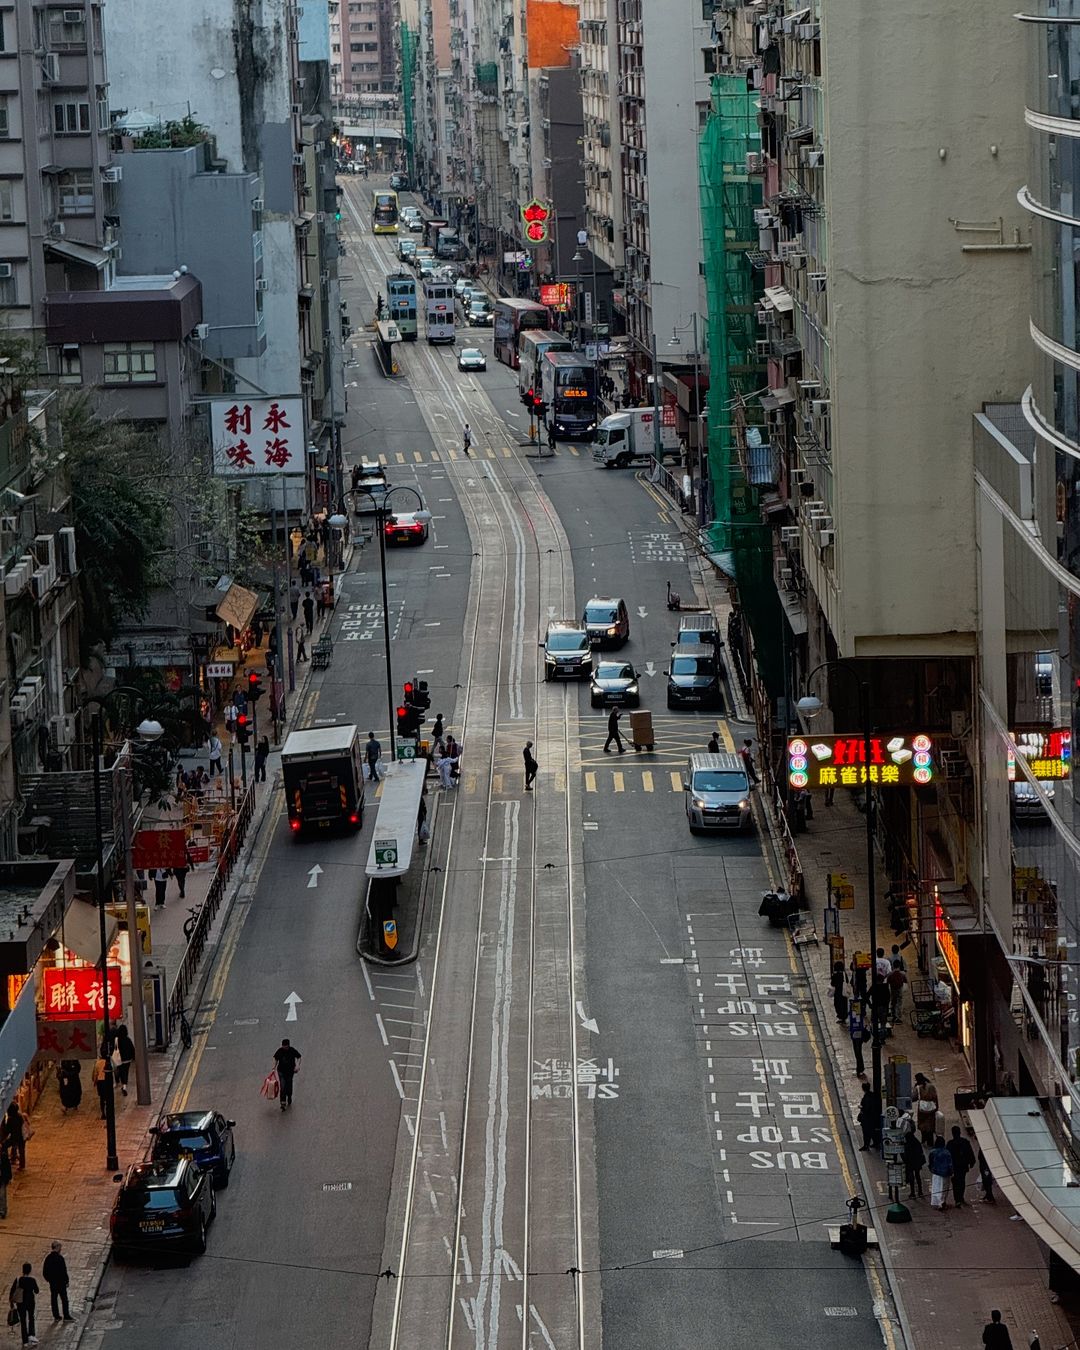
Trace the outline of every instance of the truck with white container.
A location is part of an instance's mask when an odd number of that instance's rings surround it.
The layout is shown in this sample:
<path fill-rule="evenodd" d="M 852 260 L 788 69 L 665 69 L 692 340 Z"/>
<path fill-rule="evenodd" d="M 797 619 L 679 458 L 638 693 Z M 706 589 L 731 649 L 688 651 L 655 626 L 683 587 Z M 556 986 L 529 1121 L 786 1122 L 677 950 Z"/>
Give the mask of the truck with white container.
<path fill-rule="evenodd" d="M 655 456 L 654 411 L 653 407 L 626 408 L 604 418 L 596 429 L 592 443 L 594 460 L 608 468 L 621 468 L 653 461 Z M 664 424 L 661 418 L 660 433 L 661 457 L 679 452 L 679 442 L 676 427 Z"/>

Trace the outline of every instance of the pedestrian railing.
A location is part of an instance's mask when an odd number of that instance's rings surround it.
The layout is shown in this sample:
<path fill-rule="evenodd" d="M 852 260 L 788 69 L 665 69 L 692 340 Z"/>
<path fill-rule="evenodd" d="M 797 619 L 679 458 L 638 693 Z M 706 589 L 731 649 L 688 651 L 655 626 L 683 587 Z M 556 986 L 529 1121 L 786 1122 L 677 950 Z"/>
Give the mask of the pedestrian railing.
<path fill-rule="evenodd" d="M 216 917 L 241 850 L 254 811 L 255 801 L 255 785 L 253 781 L 247 787 L 238 803 L 235 819 L 222 840 L 214 875 L 190 936 L 181 962 L 170 991 L 168 1002 L 168 1034 L 171 1041 L 175 1025 L 195 980 L 212 925 Z"/>
<path fill-rule="evenodd" d="M 804 876 L 798 852 L 791 829 L 784 801 L 778 789 L 774 785 L 772 797 L 769 802 L 776 827 L 776 832 L 779 837 L 786 867 L 786 888 L 792 896 L 802 896 L 804 892 Z"/>

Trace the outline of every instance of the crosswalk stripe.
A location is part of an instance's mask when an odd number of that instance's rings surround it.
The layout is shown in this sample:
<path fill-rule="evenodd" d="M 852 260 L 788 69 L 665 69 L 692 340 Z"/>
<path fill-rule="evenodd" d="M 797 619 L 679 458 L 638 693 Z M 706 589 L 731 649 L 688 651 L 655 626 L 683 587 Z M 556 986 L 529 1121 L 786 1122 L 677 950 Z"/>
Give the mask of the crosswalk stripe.
<path fill-rule="evenodd" d="M 503 790 L 504 775 L 501 773 L 494 773 L 492 776 L 492 789 L 495 794 L 500 794 Z"/>
<path fill-rule="evenodd" d="M 418 451 L 414 451 L 413 454 L 415 462 L 419 463 L 423 463 L 423 457 L 422 452 Z"/>
<path fill-rule="evenodd" d="M 441 456 L 439 452 L 433 450 L 431 453 L 432 461 L 438 463 L 436 462 L 441 462 Z"/>
<path fill-rule="evenodd" d="M 585 772 L 585 791 L 594 794 L 597 790 L 596 772 Z"/>
<path fill-rule="evenodd" d="M 488 459 L 492 459 L 496 458 L 496 453 L 493 447 L 489 446 L 485 448 L 485 454 Z"/>
<path fill-rule="evenodd" d="M 384 466 L 388 466 L 388 459 L 386 453 L 380 453 L 378 457 L 379 463 Z"/>
<path fill-rule="evenodd" d="M 642 780 L 643 790 L 647 792 L 654 792 L 653 776 L 651 771 L 642 771 Z"/>
<path fill-rule="evenodd" d="M 405 464 L 406 461 L 404 453 L 400 452 L 395 452 L 395 459 L 398 464 Z"/>
<path fill-rule="evenodd" d="M 624 780 L 624 773 L 617 771 L 613 771 L 612 775 L 614 790 L 617 794 L 625 791 Z"/>
<path fill-rule="evenodd" d="M 509 446 L 503 446 L 501 449 L 502 456 L 505 458 L 511 458 L 512 452 Z"/>
<path fill-rule="evenodd" d="M 450 460 L 454 461 L 458 458 L 456 450 L 451 449 L 447 452 Z"/>
<path fill-rule="evenodd" d="M 682 791 L 682 782 L 681 775 L 677 772 L 670 772 L 670 778 L 671 786 L 673 791 Z"/>

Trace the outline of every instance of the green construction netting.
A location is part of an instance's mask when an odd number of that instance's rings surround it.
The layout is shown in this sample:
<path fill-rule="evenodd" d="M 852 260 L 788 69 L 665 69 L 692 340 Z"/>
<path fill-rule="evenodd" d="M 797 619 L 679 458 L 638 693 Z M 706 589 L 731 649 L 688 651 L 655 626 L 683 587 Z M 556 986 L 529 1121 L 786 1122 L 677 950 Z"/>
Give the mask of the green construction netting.
<path fill-rule="evenodd" d="M 418 38 L 418 34 L 403 22 L 400 29 L 402 64 L 402 96 L 404 112 L 404 124 L 407 158 L 407 167 L 410 183 L 415 183 L 414 112 L 413 114 L 415 57 Z"/>

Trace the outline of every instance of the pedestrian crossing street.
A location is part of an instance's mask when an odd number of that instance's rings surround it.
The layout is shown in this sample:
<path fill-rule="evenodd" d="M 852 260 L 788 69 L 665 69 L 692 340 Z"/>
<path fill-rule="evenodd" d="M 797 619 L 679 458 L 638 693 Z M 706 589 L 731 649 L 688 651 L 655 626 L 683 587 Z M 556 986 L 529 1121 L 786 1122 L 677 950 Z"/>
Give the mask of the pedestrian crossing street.
<path fill-rule="evenodd" d="M 710 734 L 716 728 L 723 749 L 734 752 L 736 745 L 726 718 L 703 714 L 653 714 L 654 751 L 635 751 L 624 735 L 625 753 L 602 751 L 607 735 L 607 712 L 595 711 L 595 720 L 583 721 L 580 728 L 582 788 L 585 794 L 615 795 L 641 793 L 683 793 L 682 774 L 689 754 L 705 751 Z M 467 769 L 467 754 L 462 757 L 462 774 L 456 790 L 469 797 L 490 791 L 494 797 L 517 797 L 524 787 L 520 748 L 529 737 L 518 722 L 500 725 L 495 769 L 489 779 Z M 541 763 L 536 788 L 547 792 L 566 793 L 566 771 L 545 768 L 542 745 L 536 754 Z M 373 795 L 376 801 L 382 794 L 382 782 L 375 787 Z M 438 790 L 434 776 L 428 780 L 432 790 Z M 623 717 L 623 732 L 629 731 L 628 719 Z"/>
<path fill-rule="evenodd" d="M 518 448 L 508 445 L 495 446 L 474 444 L 468 457 L 461 449 L 397 451 L 378 454 L 376 458 L 383 467 L 436 464 L 448 462 L 482 459 L 494 460 L 512 458 Z M 582 457 L 583 448 L 569 444 L 556 445 L 553 453 L 557 457 L 563 455 Z M 537 447 L 526 445 L 519 448 L 526 453 Z M 553 452 L 545 449 L 543 453 L 545 458 Z"/>

